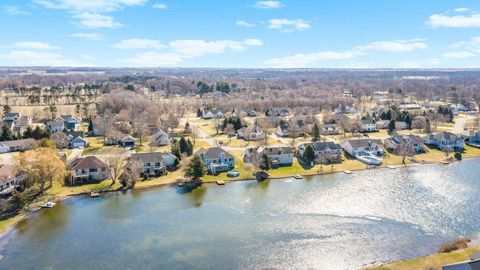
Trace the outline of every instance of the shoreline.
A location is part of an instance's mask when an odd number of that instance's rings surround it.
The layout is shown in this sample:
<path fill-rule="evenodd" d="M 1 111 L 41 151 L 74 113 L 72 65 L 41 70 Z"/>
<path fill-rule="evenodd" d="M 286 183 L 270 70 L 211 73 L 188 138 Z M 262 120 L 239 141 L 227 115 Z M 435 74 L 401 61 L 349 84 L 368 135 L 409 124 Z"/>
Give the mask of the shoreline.
<path fill-rule="evenodd" d="M 16 225 L 42 209 L 36 205 L 35 205 L 34 209 L 29 211 L 23 211 L 17 215 L 0 222 L 8 223 L 8 221 L 12 221 L 11 223 L 0 229 L 0 239 L 2 239 L 8 235 L 14 229 Z M 454 160 L 447 163 L 443 161 L 433 161 L 413 162 L 408 164 L 386 165 L 377 166 L 370 168 L 361 168 L 351 169 L 350 172 L 357 172 L 366 170 L 385 169 L 396 169 L 406 167 L 429 165 L 451 164 L 462 161 Z M 167 186 L 171 187 L 176 186 L 176 180 L 166 182 L 141 185 L 137 185 L 132 189 L 125 190 L 125 191 L 144 190 L 155 189 Z M 208 187 L 218 186 L 215 181 L 224 181 L 225 185 L 240 181 L 259 181 L 252 178 L 243 178 L 235 179 L 218 177 L 218 179 L 206 181 L 202 183 L 203 186 Z M 422 257 L 406 259 L 388 262 L 377 265 L 364 266 L 362 269 L 382 269 L 382 265 L 387 265 L 411 261 L 438 255 L 443 253 L 431 253 Z M 90 192 L 80 191 L 80 192 L 54 196 L 54 201 L 59 202 L 77 196 L 86 196 L 90 195 Z M 299 174 L 303 177 L 307 177 L 345 173 L 345 171 L 325 171 L 322 173 L 311 173 Z M 269 176 L 266 180 L 280 180 L 294 177 L 294 175 L 287 175 L 283 176 Z M 100 191 L 100 193 L 105 193 L 120 192 L 123 190 L 119 188 L 115 189 L 112 188 Z M 464 159 L 461 160 L 480 159 L 480 156 L 462 158 Z M 480 250 L 480 246 L 478 242 L 477 245 L 471 247 Z M 478 232 L 477 236 L 480 235 Z"/>

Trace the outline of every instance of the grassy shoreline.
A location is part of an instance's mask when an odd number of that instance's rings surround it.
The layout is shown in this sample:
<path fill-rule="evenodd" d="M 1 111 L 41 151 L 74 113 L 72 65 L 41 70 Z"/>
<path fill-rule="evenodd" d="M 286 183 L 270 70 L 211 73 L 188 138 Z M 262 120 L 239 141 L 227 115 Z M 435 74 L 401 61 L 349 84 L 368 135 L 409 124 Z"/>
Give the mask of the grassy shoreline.
<path fill-rule="evenodd" d="M 474 247 L 450 253 L 434 254 L 426 257 L 409 260 L 402 260 L 397 262 L 393 262 L 383 265 L 365 268 L 371 270 L 399 270 L 422 269 L 418 267 L 424 265 L 426 261 L 440 262 L 444 264 L 456 262 L 467 259 L 469 254 L 479 251 L 479 247 Z M 357 171 L 367 170 L 366 165 L 356 160 L 345 160 L 346 164 L 335 164 L 332 171 L 328 165 L 322 173 L 318 173 L 318 165 L 310 169 L 300 171 L 299 168 L 284 167 L 279 169 L 269 171 L 270 175 L 269 179 L 283 179 L 292 177 L 296 174 L 307 176 L 323 175 L 337 173 L 342 173 L 347 170 L 352 172 Z M 118 192 L 121 184 L 117 183 L 109 188 L 111 182 L 107 180 L 98 184 L 94 184 L 71 187 L 56 185 L 47 191 L 47 193 L 41 201 L 52 199 L 56 201 L 60 201 L 73 196 L 82 196 L 90 194 L 91 190 L 95 190 L 102 189 L 102 192 Z M 439 153 L 434 153 L 427 156 L 419 162 L 413 162 L 409 161 L 404 165 L 399 157 L 389 154 L 394 157 L 380 166 L 370 168 L 373 169 L 384 169 L 390 166 L 396 167 L 403 167 L 436 164 L 442 164 L 443 159 L 439 159 Z M 181 176 L 181 169 L 167 175 L 149 180 L 137 182 L 134 189 L 139 190 L 157 188 L 175 184 L 177 179 Z M 7 234 L 14 226 L 29 216 L 29 213 L 39 210 L 37 206 L 32 212 L 23 211 L 13 217 L 0 222 L 0 238 Z M 245 173 L 241 174 L 239 178 L 232 179 L 227 177 L 225 173 L 215 176 L 206 176 L 203 181 L 207 186 L 211 186 L 218 180 L 222 180 L 228 183 L 239 181 L 256 181 L 251 177 L 246 177 Z M 467 147 L 463 159 L 480 158 L 480 149 Z M 298 167 L 298 162 L 295 160 L 297 165 L 293 165 Z M 454 254 L 449 257 L 448 254 Z"/>

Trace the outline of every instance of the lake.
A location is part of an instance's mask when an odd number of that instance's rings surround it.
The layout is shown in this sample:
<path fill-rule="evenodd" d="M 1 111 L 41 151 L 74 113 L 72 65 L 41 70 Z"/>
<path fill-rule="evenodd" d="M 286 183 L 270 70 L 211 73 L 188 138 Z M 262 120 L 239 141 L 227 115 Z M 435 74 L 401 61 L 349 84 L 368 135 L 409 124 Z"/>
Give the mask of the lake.
<path fill-rule="evenodd" d="M 396 169 L 378 169 L 355 172 L 351 175 L 337 174 L 309 177 L 303 180 L 288 179 L 259 182 L 243 181 L 220 186 L 203 187 L 191 191 L 176 187 L 166 187 L 150 190 L 108 194 L 99 198 L 77 197 L 68 199 L 51 209 L 43 210 L 24 220 L 0 240 L 0 269 L 266 269 L 354 269 L 377 263 L 422 256 L 436 251 L 439 245 L 461 235 L 473 235 L 480 231 L 480 159 L 471 159 L 448 165 L 433 165 L 415 166 Z"/>

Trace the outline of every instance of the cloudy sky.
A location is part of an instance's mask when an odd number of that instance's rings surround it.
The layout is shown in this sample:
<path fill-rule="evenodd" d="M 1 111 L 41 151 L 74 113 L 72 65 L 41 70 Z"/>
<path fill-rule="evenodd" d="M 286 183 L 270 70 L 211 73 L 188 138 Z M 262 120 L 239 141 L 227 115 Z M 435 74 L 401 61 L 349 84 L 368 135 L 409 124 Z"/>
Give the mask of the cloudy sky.
<path fill-rule="evenodd" d="M 5 0 L 0 0 L 0 66 L 39 66 L 186 67 L 235 67 L 255 68 L 262 67 L 285 68 L 295 67 L 334 68 L 465 68 L 480 67 L 480 1 L 444 0 L 303 0 L 262 1 L 236 0 Z"/>

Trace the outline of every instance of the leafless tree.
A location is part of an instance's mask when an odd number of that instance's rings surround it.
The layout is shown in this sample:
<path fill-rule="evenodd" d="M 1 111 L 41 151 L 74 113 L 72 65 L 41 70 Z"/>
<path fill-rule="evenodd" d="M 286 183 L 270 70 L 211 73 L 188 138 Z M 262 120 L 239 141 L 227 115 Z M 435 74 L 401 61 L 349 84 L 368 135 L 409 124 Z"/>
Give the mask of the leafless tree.
<path fill-rule="evenodd" d="M 119 178 L 123 172 L 125 167 L 126 161 L 126 155 L 124 154 L 117 154 L 119 155 L 113 154 L 111 154 L 104 157 L 105 161 L 107 164 L 107 169 L 109 176 L 112 181 L 112 186 L 114 185 Z"/>

